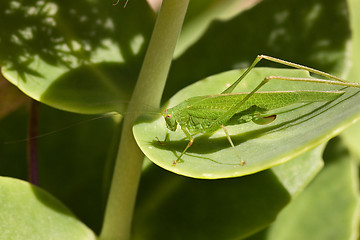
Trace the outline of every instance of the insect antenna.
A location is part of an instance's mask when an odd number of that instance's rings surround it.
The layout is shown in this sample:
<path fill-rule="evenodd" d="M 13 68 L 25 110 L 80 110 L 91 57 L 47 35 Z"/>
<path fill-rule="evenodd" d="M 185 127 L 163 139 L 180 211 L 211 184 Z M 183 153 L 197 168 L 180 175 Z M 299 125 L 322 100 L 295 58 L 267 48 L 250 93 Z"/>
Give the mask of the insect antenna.
<path fill-rule="evenodd" d="M 120 122 L 122 117 L 129 114 L 151 114 L 158 115 L 160 116 L 161 114 L 159 110 L 149 105 L 141 103 L 152 111 L 131 112 L 123 111 L 122 113 L 116 112 L 112 112 L 95 114 L 91 114 L 91 117 L 87 119 L 81 120 L 56 129 L 57 130 L 48 131 L 44 133 L 39 134 L 35 136 L 12 140 L 2 142 L 2 144 L 14 144 L 21 143 L 29 141 L 46 137 L 51 135 L 56 134 L 75 127 L 94 121 L 111 117 L 117 116 L 119 117 L 116 121 Z M 88 115 L 90 114 L 82 114 L 84 115 Z M 41 126 L 41 121 L 40 124 Z"/>

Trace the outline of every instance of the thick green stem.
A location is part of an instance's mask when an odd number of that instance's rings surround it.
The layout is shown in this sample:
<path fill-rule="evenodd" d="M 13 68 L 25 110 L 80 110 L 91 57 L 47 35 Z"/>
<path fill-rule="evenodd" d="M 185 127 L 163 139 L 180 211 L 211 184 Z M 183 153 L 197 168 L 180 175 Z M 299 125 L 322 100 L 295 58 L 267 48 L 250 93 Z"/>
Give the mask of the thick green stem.
<path fill-rule="evenodd" d="M 189 0 L 164 0 L 156 21 L 152 36 L 132 98 L 127 111 L 135 114 L 127 114 L 124 119 L 124 123 L 118 155 L 114 170 L 112 182 L 104 219 L 103 228 L 100 237 L 101 240 L 126 240 L 130 239 L 131 227 L 133 213 L 143 160 L 143 156 L 134 139 L 132 131 L 132 127 L 139 113 L 145 111 L 144 106 L 159 107 L 161 97 L 165 84 L 175 47 L 183 22 Z"/>

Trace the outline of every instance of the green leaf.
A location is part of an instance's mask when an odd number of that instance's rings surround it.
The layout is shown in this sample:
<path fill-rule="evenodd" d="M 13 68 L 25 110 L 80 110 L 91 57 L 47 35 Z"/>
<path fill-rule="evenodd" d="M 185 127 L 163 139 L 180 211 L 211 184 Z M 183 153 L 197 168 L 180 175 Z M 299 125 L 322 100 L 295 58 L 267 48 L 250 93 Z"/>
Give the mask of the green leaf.
<path fill-rule="evenodd" d="M 173 162 L 184 149 L 189 141 L 180 129 L 169 134 L 169 141 L 163 146 L 155 139 L 164 137 L 168 131 L 163 120 L 160 116 L 156 118 L 144 117 L 139 119 L 133 129 L 135 138 L 138 144 L 147 157 L 156 164 L 172 172 L 190 177 L 214 179 L 241 176 L 264 170 L 285 162 L 330 139 L 354 121 L 359 118 L 360 112 L 358 88 L 347 88 L 344 95 L 331 102 L 320 102 L 308 104 L 299 104 L 272 114 L 277 114 L 277 120 L 267 125 L 257 125 L 252 122 L 226 127 L 242 160 L 246 161 L 246 166 L 240 166 L 240 162 L 222 130 L 216 132 L 210 136 L 203 135 L 196 137 L 193 144 L 182 158 L 183 162 L 174 166 Z M 192 85 L 182 90 L 168 101 L 167 107 L 172 107 L 193 96 L 217 94 L 221 92 L 239 76 L 242 71 L 230 71 L 207 78 Z M 251 72 L 233 92 L 249 92 L 261 81 L 267 76 L 273 75 L 278 76 L 309 78 L 307 71 L 280 69 L 258 68 Z M 260 90 L 276 91 L 287 90 L 329 90 L 342 89 L 342 87 L 322 84 L 312 84 L 308 83 L 273 80 Z"/>
<path fill-rule="evenodd" d="M 61 203 L 45 191 L 26 182 L 20 180 L 4 177 L 0 177 L 0 190 L 1 200 L 0 211 L 1 215 L 0 222 L 0 227 L 2 230 L 0 233 L 0 238 L 10 240 L 46 240 L 51 239 L 84 240 L 92 240 L 97 238 L 93 232 L 82 223 Z"/>
<path fill-rule="evenodd" d="M 145 1 L 135 1 L 125 9 L 99 0 L 91 1 L 86 0 L 78 1 L 62 1 L 50 2 L 37 0 L 30 3 L 11 1 L 1 1 L 0 6 L 0 24 L 5 23 L 7 31 L 0 33 L 0 46 L 2 71 L 4 76 L 26 94 L 35 99 L 56 108 L 79 113 L 102 113 L 112 111 L 124 111 L 126 107 L 137 77 L 154 22 L 154 15 Z"/>
<path fill-rule="evenodd" d="M 355 239 L 358 234 L 358 216 L 357 211 L 359 203 L 357 167 L 338 138 L 336 141 L 331 141 L 326 150 L 324 158 L 327 159 L 325 167 L 308 187 L 281 212 L 273 225 L 268 230 L 247 239 L 256 240 L 272 240 L 295 239 L 293 240 L 314 239 L 320 240 L 339 239 Z"/>
<path fill-rule="evenodd" d="M 239 178 L 215 180 L 212 181 L 188 178 L 170 173 L 152 164 L 147 165 L 144 171 L 140 185 L 138 198 L 134 221 L 134 239 L 187 239 L 191 240 L 206 239 L 240 239 L 253 233 L 269 225 L 275 220 L 276 216 L 295 194 L 299 193 L 313 178 L 323 166 L 322 157 L 323 145 L 298 157 L 280 166 L 249 176 Z"/>

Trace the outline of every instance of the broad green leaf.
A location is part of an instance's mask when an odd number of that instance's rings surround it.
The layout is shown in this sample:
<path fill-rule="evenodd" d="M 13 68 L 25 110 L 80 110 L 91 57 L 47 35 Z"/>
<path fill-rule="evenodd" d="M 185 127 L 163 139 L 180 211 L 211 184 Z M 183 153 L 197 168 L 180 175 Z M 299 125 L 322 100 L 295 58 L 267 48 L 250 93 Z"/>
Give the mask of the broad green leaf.
<path fill-rule="evenodd" d="M 61 203 L 47 192 L 26 182 L 12 178 L 0 177 L 0 194 L 1 198 L 0 211 L 1 215 L 0 222 L 0 238 L 8 240 L 47 240 L 51 239 L 84 240 L 94 240 L 96 237 L 93 232 L 82 223 Z"/>
<path fill-rule="evenodd" d="M 174 166 L 173 163 L 189 142 L 179 127 L 176 132 L 170 132 L 168 141 L 165 145 L 159 144 L 155 137 L 163 139 L 168 131 L 163 118 L 159 116 L 151 118 L 147 116 L 140 118 L 134 128 L 134 135 L 138 144 L 147 157 L 156 164 L 172 172 L 190 177 L 214 179 L 241 176 L 264 170 L 285 162 L 330 139 L 360 117 L 360 107 L 357 103 L 360 97 L 358 88 L 345 88 L 330 85 L 273 80 L 261 89 L 262 91 L 303 90 L 319 90 L 342 89 L 346 92 L 334 101 L 294 105 L 290 108 L 275 111 L 271 114 L 277 114 L 277 120 L 267 125 L 258 125 L 251 122 L 227 127 L 230 136 L 242 160 L 247 162 L 245 166 L 241 166 L 240 162 L 222 130 L 216 132 L 210 136 L 203 135 L 196 137 L 193 144 L 182 158 L 183 162 Z M 166 107 L 172 107 L 193 96 L 217 94 L 223 91 L 228 85 L 235 81 L 242 71 L 230 71 L 207 78 L 184 89 L 171 98 Z M 281 69 L 259 68 L 252 71 L 233 92 L 249 92 L 261 81 L 267 76 L 273 75 L 278 76 L 309 78 L 307 71 Z"/>
<path fill-rule="evenodd" d="M 134 239 L 138 240 L 143 239 L 149 240 L 162 239 L 187 239 L 192 240 L 209 239 L 241 239 L 269 225 L 275 220 L 276 216 L 295 194 L 299 193 L 313 178 L 323 166 L 322 157 L 323 145 L 298 157 L 280 166 L 249 176 L 239 178 L 215 180 L 212 181 L 188 178 L 170 173 L 152 164 L 148 165 L 144 170 L 139 190 L 137 206 L 135 210 L 134 227 Z"/>
<path fill-rule="evenodd" d="M 127 106 L 125 102 L 129 100 L 148 43 L 154 20 L 153 14 L 145 1 L 134 1 L 125 9 L 118 6 L 114 6 L 109 2 L 84 0 L 78 1 L 45 1 L 37 0 L 32 2 L 4 1 L 0 3 L 0 15 L 1 23 L 7 23 L 1 29 L 8 29 L 0 34 L 0 49 L 1 55 L 0 62 L 4 76 L 26 94 L 35 99 L 56 108 L 79 113 L 100 113 L 112 111 L 123 111 Z"/>
<path fill-rule="evenodd" d="M 357 167 L 339 141 L 331 141 L 325 153 L 326 162 L 325 167 L 308 187 L 281 212 L 273 225 L 263 233 L 258 234 L 248 239 L 251 240 L 283 240 L 292 239 L 296 240 L 311 239 L 323 240 L 336 239 L 357 239 L 358 231 L 358 216 L 357 211 L 359 204 Z"/>

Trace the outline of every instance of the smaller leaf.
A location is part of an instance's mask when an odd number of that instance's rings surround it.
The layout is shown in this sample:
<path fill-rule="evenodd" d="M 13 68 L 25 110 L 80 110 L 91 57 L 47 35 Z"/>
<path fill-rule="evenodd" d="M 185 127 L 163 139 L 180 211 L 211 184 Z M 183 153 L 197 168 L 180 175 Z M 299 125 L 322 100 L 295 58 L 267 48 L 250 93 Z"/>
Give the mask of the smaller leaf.
<path fill-rule="evenodd" d="M 274 239 L 278 240 L 287 239 L 299 240 L 308 239 L 326 240 L 331 239 L 353 239 L 357 236 L 358 218 L 357 210 L 359 204 L 357 167 L 348 154 L 339 140 L 335 141 L 331 141 L 325 152 L 324 158 L 326 158 L 325 167 L 303 193 L 287 206 L 279 215 L 276 221 L 268 230 L 265 239 L 270 240 Z"/>
<path fill-rule="evenodd" d="M 1 198 L 0 211 L 0 239 L 35 240 L 63 239 L 70 240 L 94 240 L 96 237 L 93 232 L 77 219 L 65 206 L 52 196 L 43 190 L 28 183 L 20 180 L 4 177 L 0 177 L 0 194 Z"/>
<path fill-rule="evenodd" d="M 342 96 L 333 101 L 294 105 L 290 108 L 273 113 L 277 115 L 277 119 L 268 125 L 257 125 L 252 122 L 226 127 L 241 159 L 237 158 L 222 129 L 209 136 L 201 135 L 195 137 L 194 142 L 182 158 L 183 162 L 174 166 L 173 162 L 185 148 L 189 141 L 180 128 L 169 134 L 169 140 L 165 145 L 159 144 L 155 137 L 163 138 L 168 131 L 162 118 L 152 118 L 146 117 L 140 118 L 134 128 L 134 136 L 145 155 L 156 164 L 170 171 L 183 175 L 198 178 L 207 178 L 211 179 L 241 176 L 264 170 L 285 162 L 328 140 L 360 117 L 360 107 L 357 103 L 360 99 L 359 90 L 354 88 L 344 88 L 327 84 L 320 84 L 274 80 L 264 86 L 260 91 L 311 90 L 341 90 L 346 91 Z M 168 103 L 170 108 L 193 96 L 219 94 L 230 84 L 235 81 L 242 71 L 230 71 L 210 77 L 187 87 L 176 94 Z M 308 72 L 304 71 L 284 69 L 258 68 L 253 70 L 233 92 L 250 92 L 267 76 L 282 76 L 304 78 L 310 78 Z M 240 161 L 245 161 L 247 165 L 241 166 Z"/>

